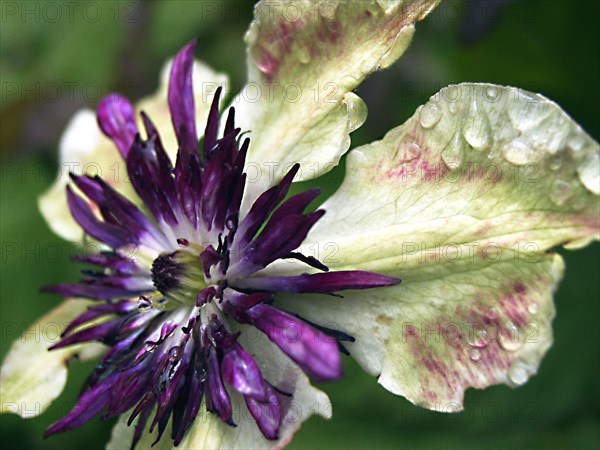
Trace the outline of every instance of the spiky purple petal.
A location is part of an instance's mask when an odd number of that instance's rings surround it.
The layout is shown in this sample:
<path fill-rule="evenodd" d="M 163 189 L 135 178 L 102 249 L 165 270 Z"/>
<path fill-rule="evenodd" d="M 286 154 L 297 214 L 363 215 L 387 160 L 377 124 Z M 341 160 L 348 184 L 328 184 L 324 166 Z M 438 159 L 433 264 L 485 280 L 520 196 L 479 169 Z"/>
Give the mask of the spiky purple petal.
<path fill-rule="evenodd" d="M 122 96 L 117 94 L 110 94 L 103 99 L 99 104 L 97 110 L 97 118 L 99 126 L 106 135 L 113 140 L 123 157 L 127 157 L 129 150 L 138 131 L 134 116 L 135 112 L 130 102 Z"/>
<path fill-rule="evenodd" d="M 268 397 L 267 385 L 262 376 L 260 369 L 252 356 L 236 343 L 231 348 L 227 349 L 221 363 L 221 372 L 224 380 L 237 391 L 242 394 L 248 396 L 261 402 L 267 401 Z"/>
<path fill-rule="evenodd" d="M 197 146 L 198 140 L 195 121 L 194 94 L 192 85 L 194 60 L 193 55 L 196 44 L 195 40 L 186 45 L 176 56 L 173 62 L 171 70 L 168 92 L 168 99 L 173 125 L 178 142 L 181 155 L 185 156 L 185 163 L 190 158 L 197 158 Z"/>
<path fill-rule="evenodd" d="M 342 366 L 336 340 L 299 319 L 271 306 L 263 304 L 258 304 L 239 314 L 235 317 L 241 322 L 251 324 L 260 330 L 308 374 L 317 381 L 326 381 L 338 379 L 342 374 Z"/>
<path fill-rule="evenodd" d="M 274 440 L 278 438 L 278 431 L 281 424 L 282 416 L 282 411 L 280 402 L 275 391 L 271 386 L 267 386 L 267 394 L 268 398 L 266 401 L 262 402 L 250 396 L 245 396 L 245 402 L 250 412 L 264 436 L 268 439 Z"/>
<path fill-rule="evenodd" d="M 377 287 L 392 286 L 400 283 L 399 279 L 375 273 L 363 271 L 339 271 L 326 273 L 306 274 L 297 276 L 283 277 L 258 277 L 246 278 L 239 287 L 276 292 L 303 293 L 331 293 L 343 290 L 356 290 L 369 289 Z"/>

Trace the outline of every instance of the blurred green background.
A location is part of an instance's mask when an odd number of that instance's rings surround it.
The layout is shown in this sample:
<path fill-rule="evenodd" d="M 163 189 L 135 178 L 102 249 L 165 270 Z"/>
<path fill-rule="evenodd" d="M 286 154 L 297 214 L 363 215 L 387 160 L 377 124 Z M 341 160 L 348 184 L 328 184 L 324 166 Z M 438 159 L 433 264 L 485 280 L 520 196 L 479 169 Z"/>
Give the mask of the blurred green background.
<path fill-rule="evenodd" d="M 38 294 L 41 285 L 77 278 L 77 269 L 67 262 L 74 249 L 50 233 L 37 209 L 36 198 L 51 184 L 56 166 L 58 138 L 69 116 L 83 106 L 94 107 L 100 96 L 115 89 L 137 99 L 154 91 L 162 62 L 193 37 L 199 38 L 197 55 L 218 70 L 229 74 L 234 85 L 242 85 L 245 75 L 244 32 L 252 16 L 252 2 L 176 1 L 17 2 L 5 1 L 1 5 L 1 186 L 1 218 L 0 355 L 2 359 L 19 331 L 60 301 L 57 297 Z M 469 390 L 466 395 L 466 413 L 445 415 L 422 410 L 384 390 L 347 358 L 344 380 L 323 386 L 333 401 L 335 415 L 330 422 L 315 417 L 304 426 L 289 448 L 600 448 L 600 268 L 597 244 L 575 253 L 564 252 L 567 263 L 566 277 L 555 299 L 558 313 L 554 323 L 555 343 L 541 365 L 539 374 L 518 390 L 499 385 L 483 391 Z M 370 108 L 367 124 L 353 135 L 353 147 L 381 137 L 387 130 L 409 118 L 416 107 L 446 84 L 465 81 L 482 81 L 513 85 L 544 94 L 557 102 L 596 139 L 600 138 L 599 106 L 600 102 L 600 2 L 556 0 L 524 1 L 448 1 L 417 27 L 416 37 L 401 61 L 386 71 L 371 76 L 358 91 Z M 92 363 L 74 363 L 71 368 L 67 390 L 43 416 L 25 421 L 15 416 L 0 415 L 1 443 L 5 449 L 100 449 L 108 439 L 112 423 L 95 420 L 78 430 L 42 441 L 43 429 L 69 410 Z M 343 166 L 320 182 L 333 190 L 343 175 Z"/>

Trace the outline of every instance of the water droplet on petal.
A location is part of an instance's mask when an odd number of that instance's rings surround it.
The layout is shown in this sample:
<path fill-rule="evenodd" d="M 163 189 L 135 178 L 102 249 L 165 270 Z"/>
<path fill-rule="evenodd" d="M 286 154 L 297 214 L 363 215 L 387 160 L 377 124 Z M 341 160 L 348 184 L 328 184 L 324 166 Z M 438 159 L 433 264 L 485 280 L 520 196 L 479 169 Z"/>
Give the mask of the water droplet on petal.
<path fill-rule="evenodd" d="M 311 60 L 311 56 L 310 49 L 305 45 L 299 44 L 301 45 L 298 45 L 295 51 L 299 61 L 303 64 L 308 64 Z"/>
<path fill-rule="evenodd" d="M 581 133 L 577 133 L 570 138 L 567 143 L 567 147 L 571 152 L 574 155 L 578 154 L 581 151 L 585 144 L 586 139 L 585 138 Z"/>
<path fill-rule="evenodd" d="M 463 134 L 466 140 L 474 149 L 479 150 L 485 149 L 491 145 L 492 137 L 491 125 L 486 113 L 478 107 L 477 103 L 474 98 L 472 101 L 463 126 Z"/>
<path fill-rule="evenodd" d="M 556 156 L 551 158 L 548 161 L 548 166 L 550 170 L 555 171 L 559 170 L 560 169 L 562 165 L 562 161 L 560 157 Z"/>
<path fill-rule="evenodd" d="M 463 143 L 461 134 L 457 131 L 443 149 L 441 153 L 441 157 L 444 162 L 449 169 L 452 170 L 459 168 L 463 161 L 464 155 Z"/>
<path fill-rule="evenodd" d="M 540 122 L 549 116 L 553 111 L 553 105 L 541 96 L 521 90 L 514 91 L 514 96 L 508 108 L 508 114 L 515 128 L 520 131 L 528 131 L 538 126 Z"/>
<path fill-rule="evenodd" d="M 510 380 L 516 385 L 522 385 L 528 380 L 529 376 L 526 366 L 520 361 L 515 361 L 510 365 L 508 372 L 508 376 Z"/>
<path fill-rule="evenodd" d="M 321 17 L 326 20 L 330 21 L 334 19 L 336 15 L 338 8 L 339 2 L 325 2 L 327 3 L 320 4 L 318 10 Z"/>
<path fill-rule="evenodd" d="M 152 304 L 151 300 L 144 296 L 141 296 L 138 300 L 137 306 L 137 310 L 141 312 L 146 312 L 151 310 L 152 308 Z"/>
<path fill-rule="evenodd" d="M 570 197 L 571 199 L 573 192 L 573 186 L 569 182 L 559 179 L 554 181 L 551 187 L 550 192 L 550 198 L 557 206 L 561 206 L 565 204 Z"/>
<path fill-rule="evenodd" d="M 423 128 L 428 129 L 433 128 L 440 120 L 442 116 L 442 113 L 438 105 L 430 101 L 422 107 L 420 112 L 419 119 L 420 123 Z"/>
<path fill-rule="evenodd" d="M 497 98 L 498 96 L 498 88 L 491 86 L 487 88 L 486 93 L 487 98 L 493 100 Z"/>
<path fill-rule="evenodd" d="M 257 24 L 253 23 L 249 28 L 244 37 L 244 39 L 248 47 L 254 45 L 258 37 L 259 32 L 259 28 Z"/>
<path fill-rule="evenodd" d="M 346 105 L 347 109 L 348 131 L 352 132 L 364 124 L 368 114 L 368 110 L 366 105 L 364 101 L 357 95 L 349 91 L 343 98 L 342 102 Z"/>
<path fill-rule="evenodd" d="M 450 103 L 449 104 L 449 111 L 454 114 L 455 113 L 457 112 L 458 108 L 458 106 L 456 102 L 452 102 Z"/>
<path fill-rule="evenodd" d="M 415 30 L 414 25 L 408 25 L 401 28 L 400 32 L 396 36 L 393 43 L 387 52 L 380 58 L 379 67 L 383 69 L 387 68 L 391 65 L 405 52 L 410 43 Z"/>
<path fill-rule="evenodd" d="M 517 327 L 511 322 L 509 322 L 506 327 L 506 329 L 500 330 L 499 338 L 499 342 L 502 348 L 508 351 L 515 351 L 522 347 L 522 343 L 519 338 L 519 331 Z"/>
<path fill-rule="evenodd" d="M 265 49 L 263 49 L 256 60 L 256 65 L 259 70 L 266 75 L 272 74 L 276 71 L 278 63 L 276 59 L 270 52 Z"/>
<path fill-rule="evenodd" d="M 580 180 L 587 189 L 596 195 L 600 194 L 600 153 L 591 153 L 582 159 L 577 168 L 577 172 Z"/>
<path fill-rule="evenodd" d="M 420 157 L 423 151 L 418 142 L 408 135 L 405 135 L 400 142 L 398 146 L 396 151 L 395 160 L 400 164 L 407 163 L 412 161 Z"/>
<path fill-rule="evenodd" d="M 387 13 L 393 10 L 401 1 L 402 0 L 377 0 L 377 2 L 383 10 Z"/>
<path fill-rule="evenodd" d="M 537 313 L 539 310 L 539 305 L 536 303 L 532 303 L 528 306 L 528 310 L 530 314 L 537 314 Z"/>
<path fill-rule="evenodd" d="M 481 329 L 479 330 L 475 330 L 474 335 L 469 337 L 468 342 L 470 346 L 477 348 L 483 348 L 487 346 L 490 340 L 489 336 L 486 330 Z"/>
<path fill-rule="evenodd" d="M 476 349 L 473 349 L 470 353 L 470 359 L 474 361 L 476 361 L 480 360 L 481 356 L 481 354 L 480 350 Z"/>
<path fill-rule="evenodd" d="M 489 309 L 488 316 L 490 319 L 494 319 L 498 318 L 499 314 L 499 312 L 497 308 L 493 307 Z"/>
<path fill-rule="evenodd" d="M 579 195 L 574 198 L 570 204 L 570 205 L 574 210 L 579 211 L 583 210 L 586 206 L 587 205 L 587 201 L 586 196 L 582 195 Z"/>
<path fill-rule="evenodd" d="M 377 1 L 371 0 L 366 2 L 365 1 L 366 5 L 367 11 L 373 15 L 379 15 L 384 12 L 381 6 Z"/>
<path fill-rule="evenodd" d="M 506 160 L 511 163 L 517 165 L 523 165 L 535 162 L 539 158 L 539 153 L 529 146 L 526 140 L 521 137 L 517 137 L 505 143 L 504 143 L 501 150 Z"/>

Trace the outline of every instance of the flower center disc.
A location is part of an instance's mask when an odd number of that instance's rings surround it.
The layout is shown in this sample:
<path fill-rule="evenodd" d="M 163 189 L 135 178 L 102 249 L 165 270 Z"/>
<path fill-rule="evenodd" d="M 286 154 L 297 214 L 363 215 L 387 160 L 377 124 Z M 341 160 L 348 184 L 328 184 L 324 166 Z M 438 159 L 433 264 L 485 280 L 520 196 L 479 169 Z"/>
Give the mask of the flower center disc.
<path fill-rule="evenodd" d="M 155 287 L 162 294 L 179 302 L 190 304 L 195 302 L 196 296 L 199 291 L 208 286 L 204 277 L 202 265 L 198 256 L 185 251 L 177 251 L 172 253 L 159 255 L 153 262 L 151 270 L 152 280 Z"/>

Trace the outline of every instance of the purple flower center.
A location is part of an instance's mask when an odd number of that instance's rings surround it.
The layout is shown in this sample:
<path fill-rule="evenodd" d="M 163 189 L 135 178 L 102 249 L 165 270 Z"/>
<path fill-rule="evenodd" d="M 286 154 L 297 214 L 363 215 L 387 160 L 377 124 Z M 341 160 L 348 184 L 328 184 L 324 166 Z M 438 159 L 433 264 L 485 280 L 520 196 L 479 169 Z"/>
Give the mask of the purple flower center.
<path fill-rule="evenodd" d="M 179 250 L 174 252 L 161 254 L 153 261 L 151 269 L 151 276 L 152 282 L 157 291 L 168 299 L 172 299 L 180 303 L 193 304 L 196 302 L 196 294 L 207 287 L 201 262 L 198 254 L 195 254 L 186 250 Z"/>
<path fill-rule="evenodd" d="M 296 380 L 279 382 L 266 378 L 257 361 L 263 348 L 245 349 L 242 324 L 255 327 L 309 377 L 318 381 L 335 380 L 342 375 L 340 352 L 348 353 L 342 343 L 355 340 L 347 332 L 323 327 L 279 308 L 276 293 L 333 295 L 346 289 L 366 289 L 397 284 L 399 279 L 357 270 L 332 272 L 316 259 L 296 251 L 324 211 L 304 212 L 320 191 L 314 189 L 286 198 L 298 164 L 277 184 L 256 198 L 247 213 L 240 213 L 246 178 L 244 167 L 250 143 L 234 125 L 234 109 L 230 108 L 222 137 L 218 138 L 220 88 L 216 93 L 205 130 L 202 152 L 198 152 L 192 85 L 193 43 L 178 53 L 172 67 L 168 99 L 179 148 L 176 165 L 171 162 L 150 119 L 142 113 L 147 139 L 143 140 L 135 122 L 133 108 L 124 98 L 112 95 L 101 102 L 98 109 L 99 126 L 115 143 L 125 160 L 133 187 L 153 217 L 147 217 L 137 206 L 99 178 L 72 176 L 74 186 L 97 207 L 93 207 L 70 187 L 66 188 L 71 213 L 86 233 L 112 250 L 95 255 L 79 257 L 75 260 L 103 269 L 91 272 L 79 283 L 54 285 L 45 290 L 67 296 L 85 297 L 98 301 L 66 328 L 61 340 L 53 349 L 85 342 L 99 341 L 110 347 L 86 383 L 77 404 L 70 413 L 47 430 L 46 436 L 76 428 L 101 413 L 104 419 L 129 412 L 129 424 L 138 419 L 133 436 L 133 448 L 148 425 L 151 433 L 157 427 L 159 440 L 170 422 L 172 439 L 177 446 L 191 426 L 202 405 L 227 424 L 234 425 L 231 390 L 241 395 L 256 424 L 267 439 L 277 439 L 284 424 Z M 284 276 L 256 274 L 281 259 L 295 259 L 320 272 Z M 127 257 L 123 249 L 138 246 L 140 262 Z"/>
<path fill-rule="evenodd" d="M 181 287 L 181 278 L 185 271 L 185 266 L 177 261 L 177 252 L 173 252 L 173 253 L 161 255 L 154 260 L 151 271 L 153 283 L 157 290 L 163 294 L 168 295 L 169 292 Z"/>

